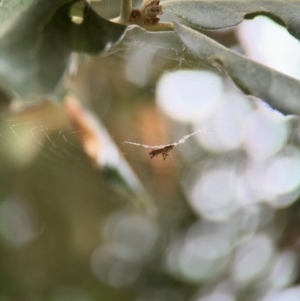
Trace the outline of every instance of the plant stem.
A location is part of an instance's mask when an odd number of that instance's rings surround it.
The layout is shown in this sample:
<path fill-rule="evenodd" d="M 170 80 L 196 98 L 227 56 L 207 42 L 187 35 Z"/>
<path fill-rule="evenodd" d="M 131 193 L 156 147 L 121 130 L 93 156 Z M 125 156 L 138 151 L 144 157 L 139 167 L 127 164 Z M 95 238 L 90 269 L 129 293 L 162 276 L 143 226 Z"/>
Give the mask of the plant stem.
<path fill-rule="evenodd" d="M 169 22 L 160 22 L 157 24 L 148 26 L 146 25 L 143 26 L 144 29 L 150 32 L 159 32 L 170 31 L 174 31 L 174 28 L 173 23 Z"/>
<path fill-rule="evenodd" d="M 128 24 L 132 10 L 132 0 L 122 0 L 121 3 L 121 10 L 120 14 L 121 22 L 125 24 Z"/>

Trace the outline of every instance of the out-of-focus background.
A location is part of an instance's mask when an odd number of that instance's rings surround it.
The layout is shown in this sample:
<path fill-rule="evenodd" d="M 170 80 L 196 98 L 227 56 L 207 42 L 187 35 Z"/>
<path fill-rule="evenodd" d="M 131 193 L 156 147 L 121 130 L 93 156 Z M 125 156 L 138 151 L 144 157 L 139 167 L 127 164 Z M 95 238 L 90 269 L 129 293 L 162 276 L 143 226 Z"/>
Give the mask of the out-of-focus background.
<path fill-rule="evenodd" d="M 244 96 L 223 72 L 196 59 L 185 50 L 173 33 L 152 34 L 136 28 L 129 31 L 121 42 L 102 57 L 77 57 L 81 62 L 78 72 L 68 83 L 77 99 L 70 98 L 65 106 L 48 102 L 14 114 L 3 111 L 0 118 L 0 300 L 93 301 L 100 300 L 171 301 L 300 301 L 299 271 L 300 239 L 300 209 L 299 205 L 300 175 L 299 120 L 294 117 L 285 117 L 257 99 Z M 259 17 L 254 20 L 244 22 L 235 29 L 206 33 L 228 47 L 292 76 L 300 78 L 300 45 L 286 30 L 265 17 Z M 105 18 L 117 17 L 120 3 L 114 0 L 103 0 L 92 5 Z M 164 161 L 161 155 L 150 160 L 148 146 L 169 144 L 180 141 Z"/>

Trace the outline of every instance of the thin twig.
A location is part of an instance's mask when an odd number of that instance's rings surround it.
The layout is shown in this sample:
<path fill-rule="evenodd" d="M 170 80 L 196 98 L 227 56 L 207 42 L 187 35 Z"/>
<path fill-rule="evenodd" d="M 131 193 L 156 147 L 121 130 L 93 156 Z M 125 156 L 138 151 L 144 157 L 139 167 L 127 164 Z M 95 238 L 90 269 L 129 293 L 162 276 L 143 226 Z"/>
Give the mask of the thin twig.
<path fill-rule="evenodd" d="M 173 23 L 169 22 L 160 22 L 157 24 L 149 26 L 145 25 L 143 27 L 144 29 L 150 32 L 157 32 L 170 31 L 174 31 L 174 27 Z"/>
<path fill-rule="evenodd" d="M 132 0 L 122 0 L 121 3 L 121 7 L 120 16 L 121 22 L 128 23 L 129 20 L 131 15 L 132 9 Z"/>

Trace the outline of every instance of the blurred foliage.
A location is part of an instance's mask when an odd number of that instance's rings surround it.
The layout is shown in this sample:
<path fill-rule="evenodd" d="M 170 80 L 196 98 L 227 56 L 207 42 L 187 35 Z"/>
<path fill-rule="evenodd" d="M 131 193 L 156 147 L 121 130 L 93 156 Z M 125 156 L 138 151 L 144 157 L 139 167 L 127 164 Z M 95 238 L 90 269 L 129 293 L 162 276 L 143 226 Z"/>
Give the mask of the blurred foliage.
<path fill-rule="evenodd" d="M 77 74 L 64 83 L 72 98 L 79 98 L 81 103 L 55 103 L 46 97 L 37 105 L 22 111 L 22 102 L 16 100 L 8 105 L 9 95 L 0 95 L 2 104 L 0 132 L 0 301 L 37 300 L 62 301 L 124 300 L 147 301 L 191 301 L 274 300 L 270 294 L 276 291 L 291 293 L 276 300 L 298 300 L 299 292 L 299 170 L 299 118 L 285 118 L 256 99 L 245 97 L 224 74 L 203 62 L 184 48 L 173 33 L 149 34 L 136 28 L 128 32 L 121 42 L 101 57 L 79 57 L 81 63 Z M 199 129 L 202 136 L 193 137 L 172 150 L 165 161 L 160 157 L 149 160 L 149 149 L 123 144 L 127 140 L 149 145 L 169 144 Z M 193 71 L 202 76 L 195 79 L 189 73 L 181 74 L 178 82 L 172 82 L 167 92 L 174 92 L 166 110 L 159 101 L 158 82 L 162 85 L 162 77 L 174 74 L 182 70 Z M 117 16 L 119 2 L 108 0 L 93 4 L 93 8 L 105 18 Z M 207 33 L 230 47 L 240 47 L 234 31 Z M 233 132 L 244 133 L 241 144 L 225 146 L 219 143 Z M 173 114 L 187 110 L 191 114 L 199 114 L 198 122 L 176 119 Z M 189 82 L 181 108 L 176 97 L 185 86 Z M 150 212 L 137 205 L 137 199 L 154 209 Z M 285 159 L 289 160 L 279 171 L 274 168 Z M 196 94 L 197 102 L 189 111 L 189 104 Z M 215 116 L 208 111 L 215 100 Z M 240 184 L 246 179 L 251 183 L 247 187 Z M 198 97 L 203 105 L 198 113 Z M 22 48 L 16 51 L 21 58 Z"/>
<path fill-rule="evenodd" d="M 22 99 L 33 102 L 38 97 L 46 95 L 52 95 L 65 74 L 70 61 L 72 51 L 82 52 L 92 54 L 98 54 L 119 40 L 127 27 L 110 22 L 96 14 L 86 1 L 82 2 L 82 17 L 84 21 L 80 25 L 72 21 L 72 13 L 76 15 L 72 7 L 76 5 L 79 1 L 67 0 L 50 1 L 40 0 L 32 1 L 31 5 L 27 4 L 25 10 L 23 1 L 18 1 L 20 5 L 16 5 L 15 10 L 21 10 L 4 31 L 2 31 L 0 38 L 0 84 L 2 88 L 8 92 L 13 93 Z M 9 16 L 11 10 L 10 5 L 6 4 L 0 8 Z"/>

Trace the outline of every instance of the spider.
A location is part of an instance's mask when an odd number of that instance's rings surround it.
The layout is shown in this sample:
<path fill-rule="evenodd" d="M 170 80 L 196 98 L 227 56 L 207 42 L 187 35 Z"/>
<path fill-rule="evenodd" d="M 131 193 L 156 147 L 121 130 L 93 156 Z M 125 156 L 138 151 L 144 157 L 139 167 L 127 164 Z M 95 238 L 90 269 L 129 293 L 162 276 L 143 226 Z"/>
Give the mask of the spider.
<path fill-rule="evenodd" d="M 169 154 L 169 153 L 174 147 L 174 145 L 172 144 L 170 145 L 168 145 L 162 148 L 154 149 L 150 152 L 149 153 L 151 159 L 158 156 L 160 153 L 165 161 L 165 159 L 166 159 Z"/>

